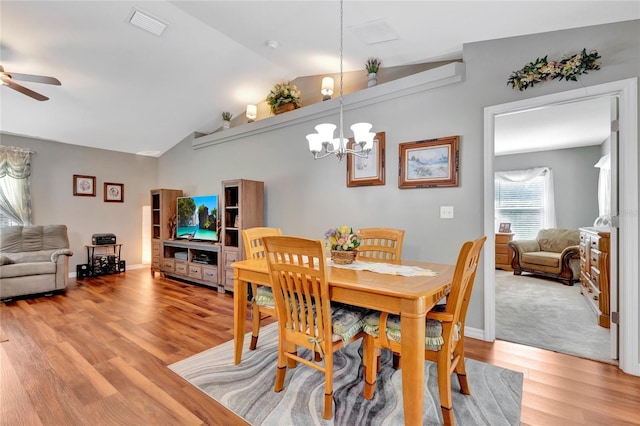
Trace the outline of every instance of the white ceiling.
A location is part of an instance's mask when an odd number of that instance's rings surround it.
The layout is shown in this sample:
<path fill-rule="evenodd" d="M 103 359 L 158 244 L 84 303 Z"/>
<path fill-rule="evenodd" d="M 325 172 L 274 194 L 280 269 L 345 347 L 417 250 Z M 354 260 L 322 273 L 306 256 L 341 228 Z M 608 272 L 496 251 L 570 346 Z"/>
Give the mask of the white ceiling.
<path fill-rule="evenodd" d="M 51 98 L 48 102 L 39 102 L 5 87 L 0 88 L 0 131 L 80 145 L 131 153 L 162 154 L 195 130 L 207 134 L 221 125 L 220 112 L 229 110 L 236 116 L 243 114 L 245 104 L 262 102 L 275 82 L 303 76 L 337 72 L 339 68 L 339 4 L 336 0 L 300 1 L 7 1 L 0 2 L 0 64 L 9 72 L 54 76 L 62 82 L 62 87 L 20 81 L 26 86 Z M 344 35 L 345 71 L 362 69 L 367 57 L 380 57 L 385 67 L 461 58 L 463 43 L 634 19 L 640 18 L 639 1 L 366 1 L 346 0 L 344 7 Z M 135 8 L 169 24 L 160 38 L 126 22 Z M 378 37 L 384 28 L 398 36 L 396 40 L 370 44 L 363 42 L 362 35 Z M 276 40 L 280 46 L 275 50 L 266 46 L 266 40 Z"/>
<path fill-rule="evenodd" d="M 592 99 L 555 105 L 502 115 L 495 118 L 494 142 L 496 155 L 502 155 L 558 149 L 573 148 L 583 146 L 600 145 L 610 136 L 611 122 L 611 100 L 608 96 Z"/>

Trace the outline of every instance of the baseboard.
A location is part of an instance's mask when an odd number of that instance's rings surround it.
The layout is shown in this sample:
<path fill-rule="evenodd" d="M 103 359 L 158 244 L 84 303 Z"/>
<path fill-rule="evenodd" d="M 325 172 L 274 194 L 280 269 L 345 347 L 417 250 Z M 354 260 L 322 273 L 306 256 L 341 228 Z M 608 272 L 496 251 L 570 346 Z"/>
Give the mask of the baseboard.
<path fill-rule="evenodd" d="M 475 339 L 487 341 L 485 338 L 484 330 L 475 328 L 467 327 L 465 325 L 464 331 L 464 335 L 467 337 L 475 338 Z"/>

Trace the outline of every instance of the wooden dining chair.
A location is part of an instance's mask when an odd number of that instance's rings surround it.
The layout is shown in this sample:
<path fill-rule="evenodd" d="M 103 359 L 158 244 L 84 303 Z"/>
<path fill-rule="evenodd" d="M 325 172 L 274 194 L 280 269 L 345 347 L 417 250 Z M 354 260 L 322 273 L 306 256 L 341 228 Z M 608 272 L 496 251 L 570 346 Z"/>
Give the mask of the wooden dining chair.
<path fill-rule="evenodd" d="M 437 363 L 438 387 L 443 418 L 446 425 L 453 425 L 454 421 L 451 392 L 451 373 L 456 372 L 462 393 L 468 395 L 470 391 L 466 376 L 464 357 L 464 329 L 467 310 L 472 291 L 480 255 L 486 235 L 474 241 L 468 241 L 464 243 L 459 253 L 454 273 L 451 289 L 443 309 L 428 311 L 426 318 L 425 346 L 424 359 Z M 369 314 L 365 319 L 364 330 L 366 334 L 363 343 L 363 358 L 365 374 L 364 397 L 371 400 L 375 391 L 376 379 L 379 362 L 380 349 L 388 349 L 401 354 L 401 340 L 400 317 L 383 312 Z"/>
<path fill-rule="evenodd" d="M 365 261 L 390 263 L 397 264 L 401 262 L 403 242 L 405 232 L 404 230 L 389 228 L 381 228 L 364 228 L 357 230 L 361 238 L 361 242 L 358 248 L 357 259 Z"/>
<path fill-rule="evenodd" d="M 333 353 L 350 343 L 363 337 L 362 322 L 367 310 L 340 304 L 331 304 L 326 267 L 325 250 L 322 241 L 286 236 L 263 237 L 264 246 L 276 305 L 279 333 L 277 370 L 274 390 L 279 393 L 284 387 L 287 366 L 291 360 L 294 365 L 299 362 L 323 372 L 325 376 L 325 391 L 323 417 L 329 420 L 333 415 Z M 319 354 L 323 362 L 314 362 L 315 354 Z M 298 356 L 297 347 L 306 348 L 311 352 L 302 351 Z"/>
<path fill-rule="evenodd" d="M 255 350 L 259 336 L 259 331 L 261 326 L 262 314 L 276 317 L 275 304 L 272 291 L 268 286 L 261 286 L 251 282 L 252 296 L 251 304 L 252 306 L 252 336 L 249 348 L 251 350 Z M 281 229 L 268 227 L 255 227 L 242 230 L 242 238 L 244 243 L 245 255 L 247 259 L 257 259 L 265 257 L 264 248 L 262 242 L 262 237 L 267 236 L 278 236 L 282 235 Z"/>

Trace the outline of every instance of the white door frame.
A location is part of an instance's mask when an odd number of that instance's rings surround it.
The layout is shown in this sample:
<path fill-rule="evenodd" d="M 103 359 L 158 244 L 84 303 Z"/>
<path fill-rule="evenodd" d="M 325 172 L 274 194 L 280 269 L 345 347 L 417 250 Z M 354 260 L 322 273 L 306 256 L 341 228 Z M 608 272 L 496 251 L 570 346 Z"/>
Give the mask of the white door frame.
<path fill-rule="evenodd" d="M 620 238 L 619 243 L 619 307 L 620 320 L 619 329 L 619 367 L 626 373 L 640 376 L 639 336 L 640 326 L 638 307 L 639 300 L 638 249 L 639 230 L 638 197 L 638 89 L 637 78 L 623 80 L 487 107 L 484 110 L 484 232 L 487 237 L 486 246 L 492 247 L 495 243 L 494 200 L 494 135 L 495 117 L 506 113 L 604 96 L 617 96 L 619 100 L 619 154 L 618 173 Z M 495 252 L 491 250 L 484 250 L 484 340 L 495 341 Z"/>

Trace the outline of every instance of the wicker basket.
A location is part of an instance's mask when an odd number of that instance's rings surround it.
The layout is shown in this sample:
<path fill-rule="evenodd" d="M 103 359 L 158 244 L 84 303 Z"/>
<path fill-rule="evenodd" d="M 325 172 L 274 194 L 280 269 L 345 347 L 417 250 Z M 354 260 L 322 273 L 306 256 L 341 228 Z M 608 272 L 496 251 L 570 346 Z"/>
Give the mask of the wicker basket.
<path fill-rule="evenodd" d="M 331 250 L 331 259 L 334 263 L 339 264 L 350 264 L 354 262 L 357 254 L 357 250 L 349 251 Z"/>

